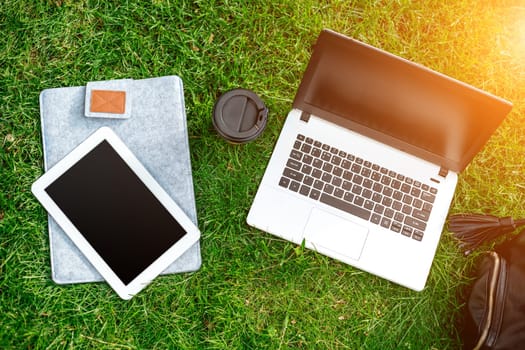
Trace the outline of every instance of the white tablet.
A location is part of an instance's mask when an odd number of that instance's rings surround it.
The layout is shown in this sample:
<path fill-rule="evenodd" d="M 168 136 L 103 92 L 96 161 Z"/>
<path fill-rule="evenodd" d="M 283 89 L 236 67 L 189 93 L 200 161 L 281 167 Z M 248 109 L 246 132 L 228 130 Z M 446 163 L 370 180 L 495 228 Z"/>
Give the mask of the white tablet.
<path fill-rule="evenodd" d="M 200 236 L 199 230 L 171 198 L 161 187 L 132 153 L 110 128 L 102 127 L 95 132 L 36 181 L 32 186 L 32 192 L 75 244 L 121 298 L 130 299 L 196 242 Z"/>

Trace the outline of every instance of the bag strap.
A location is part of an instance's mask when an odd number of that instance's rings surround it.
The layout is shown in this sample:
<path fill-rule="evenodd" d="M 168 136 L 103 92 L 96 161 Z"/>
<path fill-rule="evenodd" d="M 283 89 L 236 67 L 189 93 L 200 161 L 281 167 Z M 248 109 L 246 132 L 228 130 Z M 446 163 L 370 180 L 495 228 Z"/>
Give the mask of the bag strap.
<path fill-rule="evenodd" d="M 525 225 L 525 219 L 514 220 L 512 217 L 504 217 L 500 218 L 492 215 L 474 214 L 455 214 L 449 216 L 448 223 L 448 229 L 453 233 L 454 237 L 460 241 L 460 247 L 463 251 L 465 255 L 468 255 L 483 243 L 494 240 L 499 237 L 512 232 L 522 225 Z"/>

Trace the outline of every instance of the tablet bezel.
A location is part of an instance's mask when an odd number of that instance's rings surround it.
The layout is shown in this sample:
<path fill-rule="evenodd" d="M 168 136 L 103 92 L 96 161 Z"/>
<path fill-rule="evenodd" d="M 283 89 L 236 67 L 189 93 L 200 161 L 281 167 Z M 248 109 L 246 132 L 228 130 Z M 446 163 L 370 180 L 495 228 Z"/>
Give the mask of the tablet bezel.
<path fill-rule="evenodd" d="M 147 285 L 188 249 L 200 239 L 200 231 L 188 217 L 163 189 L 127 147 L 121 139 L 108 127 L 102 127 L 97 130 L 33 183 L 31 190 L 35 196 L 79 249 L 121 298 L 126 300 L 130 299 Z M 49 195 L 46 190 L 50 185 L 96 147 L 103 141 L 107 141 L 113 149 L 131 169 L 135 175 L 181 226 L 185 233 L 178 241 L 171 246 L 129 283 L 125 284 L 97 252 L 83 235 L 78 230 L 57 204 Z"/>

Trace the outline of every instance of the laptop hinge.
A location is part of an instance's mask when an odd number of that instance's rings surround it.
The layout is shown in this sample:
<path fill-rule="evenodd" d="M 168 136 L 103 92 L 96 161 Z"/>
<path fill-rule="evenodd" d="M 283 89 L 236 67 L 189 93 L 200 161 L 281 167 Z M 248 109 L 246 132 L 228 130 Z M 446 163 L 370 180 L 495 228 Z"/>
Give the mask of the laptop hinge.
<path fill-rule="evenodd" d="M 449 170 L 443 167 L 440 167 L 439 173 L 439 177 L 440 176 L 444 178 L 448 175 L 448 172 Z"/>
<path fill-rule="evenodd" d="M 304 111 L 302 111 L 300 118 L 300 120 L 306 122 L 307 124 L 310 118 L 311 114 Z"/>

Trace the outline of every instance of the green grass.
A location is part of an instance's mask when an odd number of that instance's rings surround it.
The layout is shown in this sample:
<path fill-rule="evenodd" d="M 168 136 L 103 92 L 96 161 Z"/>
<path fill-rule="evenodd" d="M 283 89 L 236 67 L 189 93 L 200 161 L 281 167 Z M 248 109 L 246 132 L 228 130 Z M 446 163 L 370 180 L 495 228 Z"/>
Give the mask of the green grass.
<path fill-rule="evenodd" d="M 513 101 L 515 108 L 484 149 L 462 175 L 450 212 L 482 212 L 523 217 L 524 184 L 522 170 L 525 141 L 522 130 L 525 88 L 525 8 L 519 0 L 481 1 L 476 0 L 418 1 L 399 0 L 323 1 L 304 0 L 258 1 L 184 1 L 166 0 L 132 1 L 4 0 L 0 6 L 0 315 L 0 349 L 67 349 L 71 348 L 116 349 L 223 349 L 242 348 L 265 349 L 305 348 L 348 349 L 457 349 L 461 343 L 456 325 L 463 301 L 457 296 L 466 284 L 477 256 L 463 258 L 449 232 L 445 231 L 425 290 L 419 294 L 246 226 L 244 220 L 311 52 L 310 46 L 323 27 L 331 28 L 442 72 Z M 38 95 L 45 88 L 83 85 L 88 81 L 125 78 L 140 78 L 177 74 L 184 80 L 196 201 L 202 238 L 203 267 L 196 273 L 160 277 L 130 301 L 122 301 L 105 283 L 59 286 L 51 282 L 46 213 L 30 193 L 30 185 L 43 171 Z M 229 145 L 215 134 L 210 118 L 215 98 L 233 87 L 251 88 L 264 99 L 270 110 L 268 127 L 260 138 L 247 145 Z"/>

